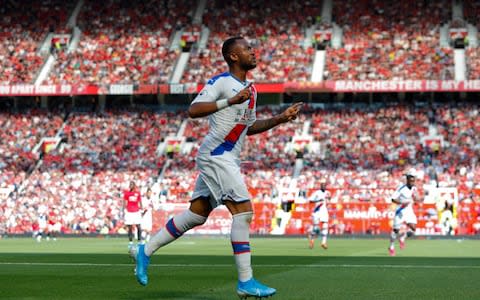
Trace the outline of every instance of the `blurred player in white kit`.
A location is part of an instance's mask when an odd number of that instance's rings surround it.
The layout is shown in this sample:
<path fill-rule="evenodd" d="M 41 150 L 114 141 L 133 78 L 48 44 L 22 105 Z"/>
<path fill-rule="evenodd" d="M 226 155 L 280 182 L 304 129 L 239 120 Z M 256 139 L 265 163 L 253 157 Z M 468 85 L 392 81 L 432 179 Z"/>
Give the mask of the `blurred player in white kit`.
<path fill-rule="evenodd" d="M 396 255 L 394 242 L 398 237 L 400 249 L 404 249 L 406 238 L 414 235 L 416 229 L 417 219 L 414 213 L 413 206 L 414 203 L 419 201 L 416 187 L 414 186 L 416 177 L 417 177 L 415 169 L 411 169 L 405 174 L 406 178 L 406 183 L 398 188 L 391 197 L 392 203 L 396 204 L 395 214 L 393 222 L 393 226 L 390 238 L 389 254 L 392 256 Z M 407 227 L 406 231 L 400 232 L 400 229 L 404 223 Z"/>

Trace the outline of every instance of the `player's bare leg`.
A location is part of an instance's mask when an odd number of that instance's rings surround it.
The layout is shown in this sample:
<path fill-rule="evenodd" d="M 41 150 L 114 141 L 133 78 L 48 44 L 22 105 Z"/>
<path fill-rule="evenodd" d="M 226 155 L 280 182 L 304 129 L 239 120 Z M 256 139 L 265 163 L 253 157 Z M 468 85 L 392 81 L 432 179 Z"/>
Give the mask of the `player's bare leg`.
<path fill-rule="evenodd" d="M 314 244 L 316 236 L 316 226 L 313 226 L 310 230 L 307 236 L 308 236 L 309 244 L 309 248 L 312 249 L 314 248 Z"/>
<path fill-rule="evenodd" d="M 407 223 L 407 228 L 406 232 L 403 233 L 402 236 L 401 235 L 399 239 L 400 245 L 400 249 L 404 249 L 406 245 L 405 244 L 406 239 L 411 237 L 414 235 L 416 228 L 416 224 L 410 223 L 408 225 Z"/>
<path fill-rule="evenodd" d="M 405 241 L 407 233 L 408 232 L 404 230 L 402 231 L 401 231 L 398 238 L 399 242 L 399 247 L 402 251 L 405 247 Z"/>
<path fill-rule="evenodd" d="M 397 239 L 399 233 L 399 229 L 394 228 L 391 233 L 390 238 L 389 255 L 391 256 L 395 256 L 395 248 L 394 244 L 396 239 Z"/>
<path fill-rule="evenodd" d="M 128 231 L 128 240 L 129 238 L 128 251 L 129 255 L 132 256 L 132 252 L 134 247 L 133 240 L 134 236 L 133 231 L 133 225 L 127 225 Z"/>
<path fill-rule="evenodd" d="M 327 241 L 328 231 L 328 223 L 324 222 L 323 221 L 322 226 L 321 234 L 322 238 L 321 247 L 326 250 L 327 249 L 328 249 Z"/>

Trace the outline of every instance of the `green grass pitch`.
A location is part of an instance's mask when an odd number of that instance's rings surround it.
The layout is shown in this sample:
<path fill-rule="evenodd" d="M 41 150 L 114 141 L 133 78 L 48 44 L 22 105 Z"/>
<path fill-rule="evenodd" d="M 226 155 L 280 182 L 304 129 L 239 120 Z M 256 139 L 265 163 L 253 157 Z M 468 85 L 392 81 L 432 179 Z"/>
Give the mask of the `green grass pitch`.
<path fill-rule="evenodd" d="M 57 241 L 36 243 L 32 238 L 12 238 L 0 239 L 0 299 L 195 299 L 199 300 L 238 299 L 235 292 L 236 272 L 228 237 L 196 237 L 186 236 L 162 249 L 152 258 L 149 273 L 149 286 L 143 287 L 136 282 L 133 273 L 134 266 L 127 254 L 127 238 L 61 238 Z M 420 239 L 408 241 L 406 250 L 397 250 L 397 257 L 389 257 L 387 251 L 388 241 L 384 239 L 330 239 L 328 251 L 317 246 L 314 250 L 308 249 L 306 238 L 254 238 L 251 242 L 255 277 L 266 284 L 278 289 L 273 299 L 299 300 L 322 299 L 480 299 L 480 240 L 430 240 Z"/>

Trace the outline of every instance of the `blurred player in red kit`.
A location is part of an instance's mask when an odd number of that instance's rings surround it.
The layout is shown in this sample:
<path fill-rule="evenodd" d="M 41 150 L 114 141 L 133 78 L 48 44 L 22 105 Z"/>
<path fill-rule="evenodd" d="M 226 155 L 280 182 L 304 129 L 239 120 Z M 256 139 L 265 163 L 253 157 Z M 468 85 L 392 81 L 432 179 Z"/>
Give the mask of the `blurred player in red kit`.
<path fill-rule="evenodd" d="M 134 246 L 133 243 L 134 234 L 133 233 L 133 226 L 135 225 L 137 232 L 137 237 L 139 244 L 141 240 L 141 231 L 142 211 L 141 213 L 142 205 L 141 196 L 139 191 L 138 191 L 134 181 L 130 182 L 129 190 L 124 191 L 123 196 L 125 213 L 124 214 L 125 223 L 128 227 L 128 231 L 129 245 L 128 244 L 129 253 Z"/>

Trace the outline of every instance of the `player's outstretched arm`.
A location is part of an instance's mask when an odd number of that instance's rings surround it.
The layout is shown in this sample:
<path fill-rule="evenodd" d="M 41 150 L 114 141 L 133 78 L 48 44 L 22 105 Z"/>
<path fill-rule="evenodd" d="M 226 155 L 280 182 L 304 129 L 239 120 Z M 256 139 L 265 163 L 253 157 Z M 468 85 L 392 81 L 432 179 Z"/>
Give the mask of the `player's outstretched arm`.
<path fill-rule="evenodd" d="M 196 102 L 190 105 L 188 111 L 189 117 L 194 118 L 198 118 L 207 116 L 220 110 L 230 106 L 242 103 L 246 101 L 250 98 L 251 94 L 250 88 L 252 84 L 251 83 L 234 96 L 230 98 L 226 99 L 221 99 L 214 102 Z"/>
<path fill-rule="evenodd" d="M 285 111 L 280 114 L 268 119 L 260 120 L 256 120 L 253 125 L 248 128 L 247 135 L 252 135 L 264 132 L 276 126 L 296 119 L 298 115 L 303 104 L 302 102 L 298 102 L 288 107 Z"/>

